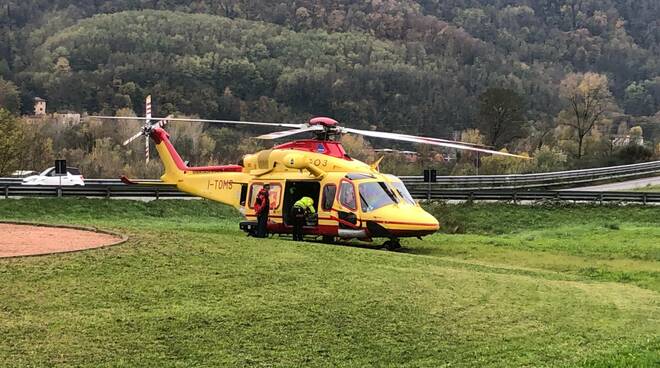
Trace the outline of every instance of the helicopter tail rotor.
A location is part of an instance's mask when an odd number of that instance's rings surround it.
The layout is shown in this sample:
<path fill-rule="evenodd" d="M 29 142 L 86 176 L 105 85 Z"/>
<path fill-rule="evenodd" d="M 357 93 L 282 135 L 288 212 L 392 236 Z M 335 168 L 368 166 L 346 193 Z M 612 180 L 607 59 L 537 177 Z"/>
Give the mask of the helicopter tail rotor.
<path fill-rule="evenodd" d="M 145 110 L 145 115 L 147 118 L 147 120 L 145 120 L 145 125 L 146 125 L 150 124 L 150 120 L 152 115 L 151 94 L 146 97 Z M 145 163 L 148 164 L 150 159 L 150 153 L 149 136 L 145 134 Z"/>
<path fill-rule="evenodd" d="M 143 131 L 140 131 L 133 136 L 129 138 L 122 143 L 123 146 L 125 146 L 129 144 L 136 139 L 143 135 L 144 135 Z"/>

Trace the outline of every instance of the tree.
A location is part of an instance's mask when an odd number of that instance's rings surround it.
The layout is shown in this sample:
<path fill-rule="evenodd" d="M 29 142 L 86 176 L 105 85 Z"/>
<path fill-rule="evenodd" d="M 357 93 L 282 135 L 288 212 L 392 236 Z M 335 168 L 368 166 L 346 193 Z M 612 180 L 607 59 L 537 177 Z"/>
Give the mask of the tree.
<path fill-rule="evenodd" d="M 534 152 L 533 163 L 535 173 L 536 172 L 546 172 L 559 171 L 564 169 L 567 161 L 567 155 L 558 148 L 551 148 L 547 146 L 542 146 Z"/>
<path fill-rule="evenodd" d="M 11 81 L 7 81 L 0 77 L 0 108 L 3 108 L 14 114 L 18 114 L 20 111 L 20 95 L 17 87 Z"/>
<path fill-rule="evenodd" d="M 478 174 L 479 157 L 480 157 L 479 153 L 471 151 L 456 150 L 456 163 L 450 175 L 471 175 Z M 484 137 L 478 129 L 467 129 L 462 131 L 460 137 L 460 141 L 467 143 L 482 145 L 484 144 Z"/>
<path fill-rule="evenodd" d="M 630 129 L 629 133 L 630 137 L 630 142 L 633 144 L 638 144 L 638 145 L 643 143 L 643 130 L 641 126 L 635 126 Z"/>
<path fill-rule="evenodd" d="M 533 161 L 521 159 L 516 157 L 497 155 L 493 155 L 489 156 L 481 157 L 480 163 L 481 167 L 479 174 L 491 175 L 502 174 L 518 174 L 530 171 L 532 167 Z M 501 152 L 507 153 L 507 149 L 502 149 Z"/>
<path fill-rule="evenodd" d="M 56 158 L 53 151 L 53 140 L 45 134 L 39 129 L 35 127 L 24 127 L 24 139 L 21 148 L 21 154 L 17 161 L 19 169 L 27 169 L 39 171 L 51 166 Z"/>
<path fill-rule="evenodd" d="M 608 87 L 608 81 L 607 76 L 595 73 L 590 72 L 586 73 L 573 73 L 566 76 L 562 81 L 560 85 L 560 96 L 568 103 L 568 107 L 560 112 L 559 118 L 560 124 L 564 125 L 573 129 L 574 137 L 577 143 L 577 149 L 576 156 L 579 160 L 583 155 L 583 148 L 585 137 L 590 133 L 595 126 L 603 121 L 608 113 L 616 109 L 612 95 Z"/>
<path fill-rule="evenodd" d="M 0 176 L 7 176 L 19 167 L 17 167 L 22 151 L 25 133 L 20 121 L 6 109 L 0 108 L 0 132 L 3 132 L 0 135 Z"/>
<path fill-rule="evenodd" d="M 341 142 L 348 155 L 361 161 L 369 163 L 373 162 L 375 158 L 375 154 L 371 144 L 367 141 L 361 136 L 357 135 L 343 135 L 341 138 Z"/>
<path fill-rule="evenodd" d="M 123 175 L 125 162 L 122 158 L 122 148 L 112 142 L 111 138 L 105 138 L 101 139 L 96 139 L 92 151 L 84 158 L 81 168 L 86 175 L 93 177 L 115 177 Z"/>
<path fill-rule="evenodd" d="M 641 145 L 635 144 L 629 144 L 616 151 L 614 164 L 630 164 L 637 163 L 646 162 L 652 159 L 654 154 L 653 149 Z"/>
<path fill-rule="evenodd" d="M 633 82 L 625 89 L 624 104 L 625 112 L 629 114 L 640 116 L 641 115 L 649 115 L 653 113 L 654 104 L 653 97 L 649 94 L 645 83 L 639 83 Z"/>
<path fill-rule="evenodd" d="M 556 123 L 553 117 L 543 116 L 538 119 L 531 121 L 527 128 L 528 132 L 528 145 L 531 149 L 530 150 L 536 149 L 539 150 L 550 141 L 554 138 L 552 134 L 556 127 Z"/>
<path fill-rule="evenodd" d="M 480 95 L 479 130 L 485 135 L 486 141 L 489 145 L 499 148 L 511 142 L 511 140 L 520 136 L 523 122 L 523 102 L 521 97 L 516 93 L 510 89 L 498 88 L 489 88 L 487 91 Z"/>

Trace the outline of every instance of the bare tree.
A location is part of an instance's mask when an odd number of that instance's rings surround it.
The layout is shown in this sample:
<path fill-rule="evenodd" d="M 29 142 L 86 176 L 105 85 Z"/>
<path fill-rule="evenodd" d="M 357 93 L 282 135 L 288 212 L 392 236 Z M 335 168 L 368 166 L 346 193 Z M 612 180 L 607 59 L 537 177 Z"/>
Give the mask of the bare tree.
<path fill-rule="evenodd" d="M 523 113 L 523 99 L 514 91 L 509 89 L 499 88 L 490 88 L 479 96 L 480 103 L 479 120 L 478 128 L 485 135 L 486 141 L 489 145 L 499 148 L 505 145 L 510 144 L 513 139 L 520 137 L 522 126 L 524 122 Z"/>
<path fill-rule="evenodd" d="M 560 87 L 560 94 L 568 103 L 568 107 L 560 112 L 559 119 L 560 124 L 571 127 L 574 132 L 578 147 L 576 156 L 579 160 L 583 155 L 583 146 L 585 137 L 592 131 L 595 126 L 603 121 L 608 112 L 614 111 L 616 108 L 612 95 L 608 87 L 608 81 L 606 75 L 589 72 L 587 73 L 573 73 L 566 76 L 562 81 Z"/>

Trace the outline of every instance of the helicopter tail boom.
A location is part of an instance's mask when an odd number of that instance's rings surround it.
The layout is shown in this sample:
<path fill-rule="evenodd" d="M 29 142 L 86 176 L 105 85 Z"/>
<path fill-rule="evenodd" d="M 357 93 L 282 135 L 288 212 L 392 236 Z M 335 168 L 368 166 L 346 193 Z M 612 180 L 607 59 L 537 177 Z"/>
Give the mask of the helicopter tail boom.
<path fill-rule="evenodd" d="M 150 135 L 154 142 L 166 172 L 161 177 L 161 181 L 172 184 L 176 184 L 178 180 L 183 177 L 186 166 L 182 159 L 170 141 L 168 133 L 163 128 L 154 128 L 150 134 Z"/>

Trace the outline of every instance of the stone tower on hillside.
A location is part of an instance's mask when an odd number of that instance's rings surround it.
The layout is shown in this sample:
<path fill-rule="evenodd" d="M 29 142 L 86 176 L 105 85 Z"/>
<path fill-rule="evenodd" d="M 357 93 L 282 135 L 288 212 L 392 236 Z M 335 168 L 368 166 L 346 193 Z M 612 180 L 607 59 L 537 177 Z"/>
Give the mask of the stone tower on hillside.
<path fill-rule="evenodd" d="M 39 97 L 35 97 L 34 102 L 35 100 L 34 107 L 34 115 L 37 116 L 41 116 L 46 115 L 46 100 L 43 99 Z"/>

